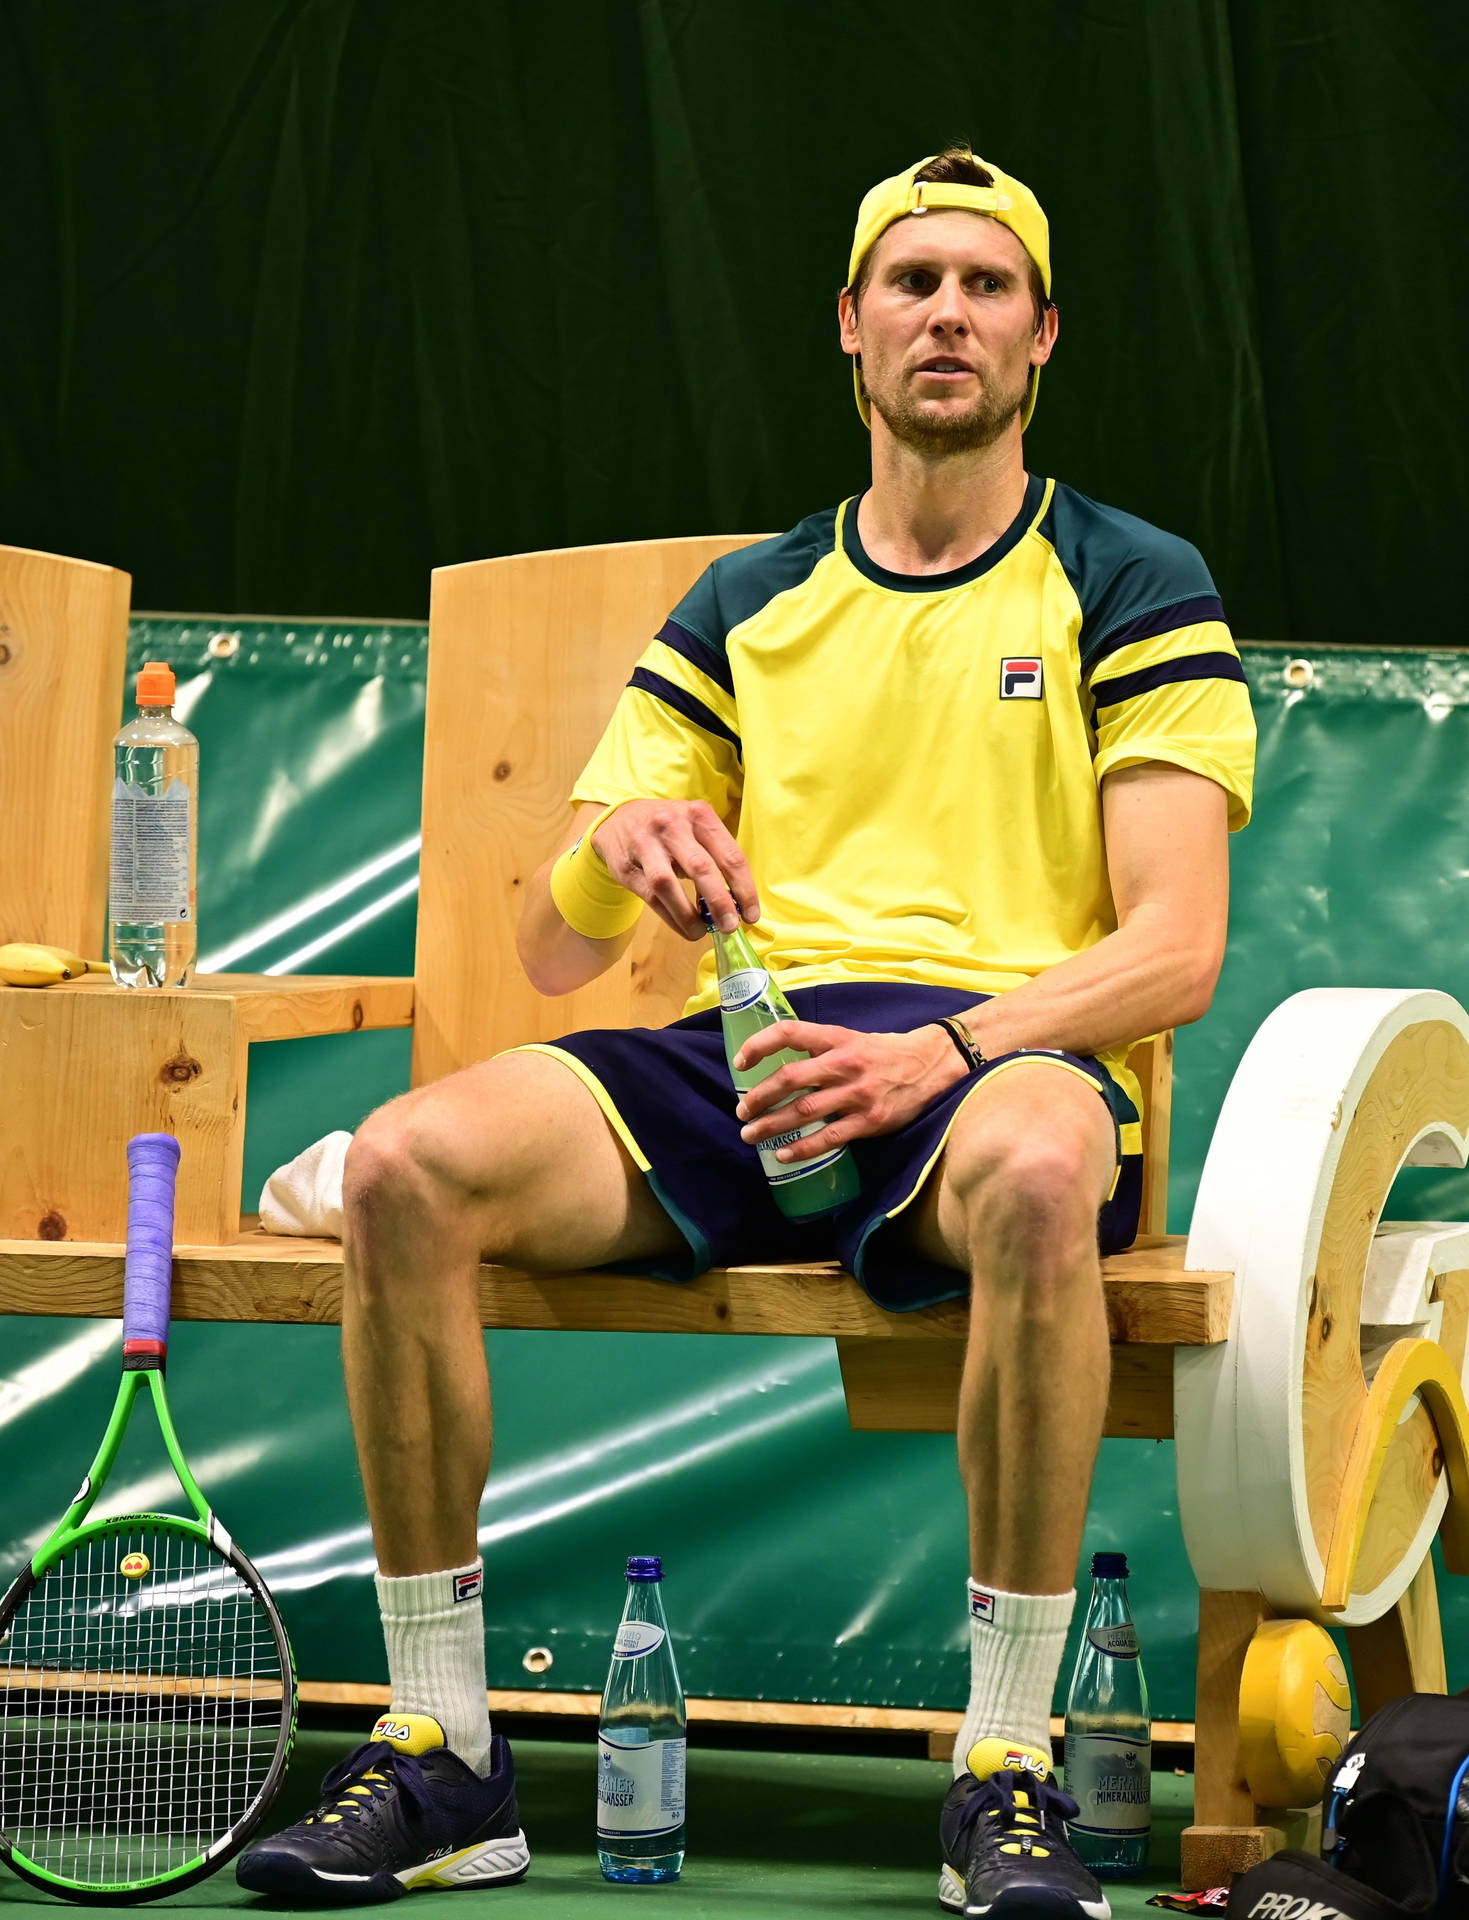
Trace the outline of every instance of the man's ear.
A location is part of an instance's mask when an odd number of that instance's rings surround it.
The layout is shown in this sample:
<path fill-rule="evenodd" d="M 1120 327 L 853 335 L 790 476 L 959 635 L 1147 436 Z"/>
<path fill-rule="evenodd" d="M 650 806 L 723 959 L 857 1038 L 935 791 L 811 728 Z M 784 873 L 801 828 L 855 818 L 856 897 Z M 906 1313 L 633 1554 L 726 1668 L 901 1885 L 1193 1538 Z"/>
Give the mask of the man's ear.
<path fill-rule="evenodd" d="M 1038 367 L 1043 365 L 1049 360 L 1056 344 L 1059 332 L 1059 309 L 1053 302 L 1041 314 L 1036 330 L 1032 348 L 1029 357 L 1031 364 Z"/>
<path fill-rule="evenodd" d="M 860 359 L 860 341 L 857 304 L 850 287 L 845 287 L 839 292 L 838 303 L 839 336 L 842 349 L 847 354 Z"/>

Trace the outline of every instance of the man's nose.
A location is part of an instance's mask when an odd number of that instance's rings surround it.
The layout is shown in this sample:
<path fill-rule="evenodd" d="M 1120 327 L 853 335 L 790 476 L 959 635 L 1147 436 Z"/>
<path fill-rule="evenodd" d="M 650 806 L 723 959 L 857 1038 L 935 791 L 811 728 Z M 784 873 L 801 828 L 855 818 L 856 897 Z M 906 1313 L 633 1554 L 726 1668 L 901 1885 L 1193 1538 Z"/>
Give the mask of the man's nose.
<path fill-rule="evenodd" d="M 967 315 L 960 282 L 956 276 L 946 276 L 936 288 L 930 305 L 929 322 L 930 330 L 936 333 L 963 334 L 967 332 Z"/>

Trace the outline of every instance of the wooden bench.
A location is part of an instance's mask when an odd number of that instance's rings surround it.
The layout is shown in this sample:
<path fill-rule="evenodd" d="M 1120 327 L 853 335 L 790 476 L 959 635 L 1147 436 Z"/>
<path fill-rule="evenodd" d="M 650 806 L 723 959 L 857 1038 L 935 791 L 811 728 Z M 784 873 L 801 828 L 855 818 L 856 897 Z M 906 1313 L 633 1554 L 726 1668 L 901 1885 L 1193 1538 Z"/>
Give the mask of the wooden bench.
<path fill-rule="evenodd" d="M 645 914 L 629 954 L 605 977 L 562 999 L 546 1000 L 525 981 L 513 949 L 522 885 L 566 830 L 566 796 L 648 637 L 708 563 L 743 539 L 683 539 L 511 557 L 438 570 L 432 591 L 418 935 L 414 980 L 203 976 L 186 992 L 130 993 L 97 976 L 44 991 L 0 990 L 0 1042 L 8 1067 L 0 1138 L 0 1307 L 9 1312 L 118 1312 L 125 1195 L 116 1174 L 127 1137 L 144 1126 L 174 1131 L 184 1148 L 179 1190 L 177 1314 L 190 1317 L 325 1321 L 339 1317 L 340 1248 L 264 1236 L 239 1210 L 250 1043 L 412 1022 L 414 1085 L 511 1046 L 589 1025 L 662 1024 L 680 1014 L 700 951 Z M 545 1278 L 486 1267 L 481 1296 L 485 1326 L 806 1335 L 836 1339 L 853 1426 L 891 1430 L 953 1430 L 967 1311 L 962 1301 L 899 1317 L 880 1310 L 835 1267 L 716 1270 L 686 1287 L 596 1273 Z M 1142 1237 L 1137 1248 L 1106 1263 L 1106 1299 L 1116 1350 L 1108 1432 L 1155 1439 L 1172 1434 L 1172 1349 L 1224 1338 L 1231 1308 L 1227 1273 L 1184 1273 L 1181 1240 L 1165 1237 L 1172 1036 L 1141 1044 L 1131 1060 L 1145 1091 Z M 79 873 L 66 927 L 79 944 L 98 950 L 104 905 L 96 859 Z M 72 764 L 106 765 L 107 699 L 92 699 Z M 53 607 L 78 563 L 30 554 L 25 573 L 46 577 Z M 55 646 L 56 624 L 35 617 L 22 653 L 33 674 Z M 114 621 L 97 653 L 114 697 L 122 674 Z M 25 937 L 62 939 L 34 887 Z"/>
<path fill-rule="evenodd" d="M 0 1312 L 115 1316 L 121 1308 L 122 1147 L 133 1131 L 162 1126 L 183 1143 L 174 1312 L 181 1318 L 321 1323 L 340 1319 L 342 1256 L 336 1243 L 267 1237 L 238 1213 L 249 1044 L 279 1037 L 412 1022 L 414 1085 L 521 1043 L 589 1026 L 664 1023 L 682 1010 L 698 951 L 645 914 L 628 955 L 597 982 L 554 1002 L 532 990 L 515 960 L 514 932 L 525 882 L 565 832 L 568 793 L 640 651 L 705 565 L 745 540 L 708 537 L 506 557 L 437 571 L 432 592 L 419 920 L 414 980 L 219 976 L 184 992 L 128 993 L 99 978 L 38 991 L 0 988 L 0 1059 L 8 1063 L 0 1121 Z M 598 1272 L 541 1276 L 485 1265 L 479 1294 L 485 1327 L 812 1336 L 836 1340 L 852 1426 L 866 1430 L 952 1431 L 966 1322 L 963 1302 L 891 1316 L 832 1265 L 713 1270 L 685 1287 Z M 1145 1093 L 1143 1229 L 1135 1248 L 1104 1262 L 1104 1292 L 1114 1348 L 1107 1433 L 1156 1439 L 1174 1434 L 1176 1380 L 1191 1391 L 1192 1447 L 1208 1456 L 1216 1399 L 1240 1321 L 1234 1260 L 1188 1258 L 1188 1242 L 1165 1234 L 1171 1046 L 1164 1035 L 1131 1056 Z M 102 765 L 119 703 L 118 584 L 99 596 L 87 636 L 66 614 L 76 562 L 0 549 L 0 608 L 9 624 L 0 673 L 20 671 L 29 690 L 29 723 L 0 742 L 0 776 L 26 794 L 25 758 Z M 1253 1635 L 1278 1605 L 1266 1593 L 1208 1592 L 1201 1601 L 1197 1819 L 1184 1872 L 1197 1885 L 1274 1850 L 1301 1822 L 1262 1806 L 1244 1771 L 1239 1738 L 1239 1679 Z M 43 859 L 5 866 L 8 936 L 96 949 L 103 921 L 97 822 L 68 830 Z M 1432 1566 L 1375 1629 L 1359 1628 L 1352 1646 L 1362 1695 L 1407 1678 L 1433 1685 Z M 65 645 L 70 693 L 63 695 L 50 660 Z M 88 660 L 97 683 L 84 700 L 73 684 Z M 1427 1499 L 1443 1461 L 1413 1482 Z"/>

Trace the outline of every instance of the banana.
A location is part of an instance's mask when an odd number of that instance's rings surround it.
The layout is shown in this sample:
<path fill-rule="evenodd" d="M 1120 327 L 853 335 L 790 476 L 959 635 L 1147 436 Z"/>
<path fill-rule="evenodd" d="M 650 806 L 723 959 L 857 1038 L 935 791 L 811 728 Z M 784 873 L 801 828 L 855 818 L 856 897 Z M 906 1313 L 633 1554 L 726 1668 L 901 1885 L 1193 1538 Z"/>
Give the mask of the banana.
<path fill-rule="evenodd" d="M 109 971 L 104 963 L 90 962 L 63 949 L 40 944 L 13 942 L 0 947 L 0 981 L 13 986 L 42 987 L 83 975 L 89 971 Z"/>
<path fill-rule="evenodd" d="M 43 949 L 56 957 L 67 970 L 69 977 L 80 977 L 89 972 L 110 972 L 106 962 L 92 962 L 73 952 L 56 946 L 46 945 Z"/>

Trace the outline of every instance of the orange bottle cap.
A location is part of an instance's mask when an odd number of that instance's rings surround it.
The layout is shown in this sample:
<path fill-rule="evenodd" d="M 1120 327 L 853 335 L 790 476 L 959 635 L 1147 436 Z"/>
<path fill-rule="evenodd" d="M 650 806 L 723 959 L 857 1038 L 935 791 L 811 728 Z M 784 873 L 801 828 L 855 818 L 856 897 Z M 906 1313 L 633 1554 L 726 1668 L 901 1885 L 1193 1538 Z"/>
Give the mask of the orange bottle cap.
<path fill-rule="evenodd" d="M 147 661 L 137 677 L 137 702 L 140 707 L 170 707 L 174 704 L 176 686 L 174 674 L 169 664 L 164 662 Z"/>

